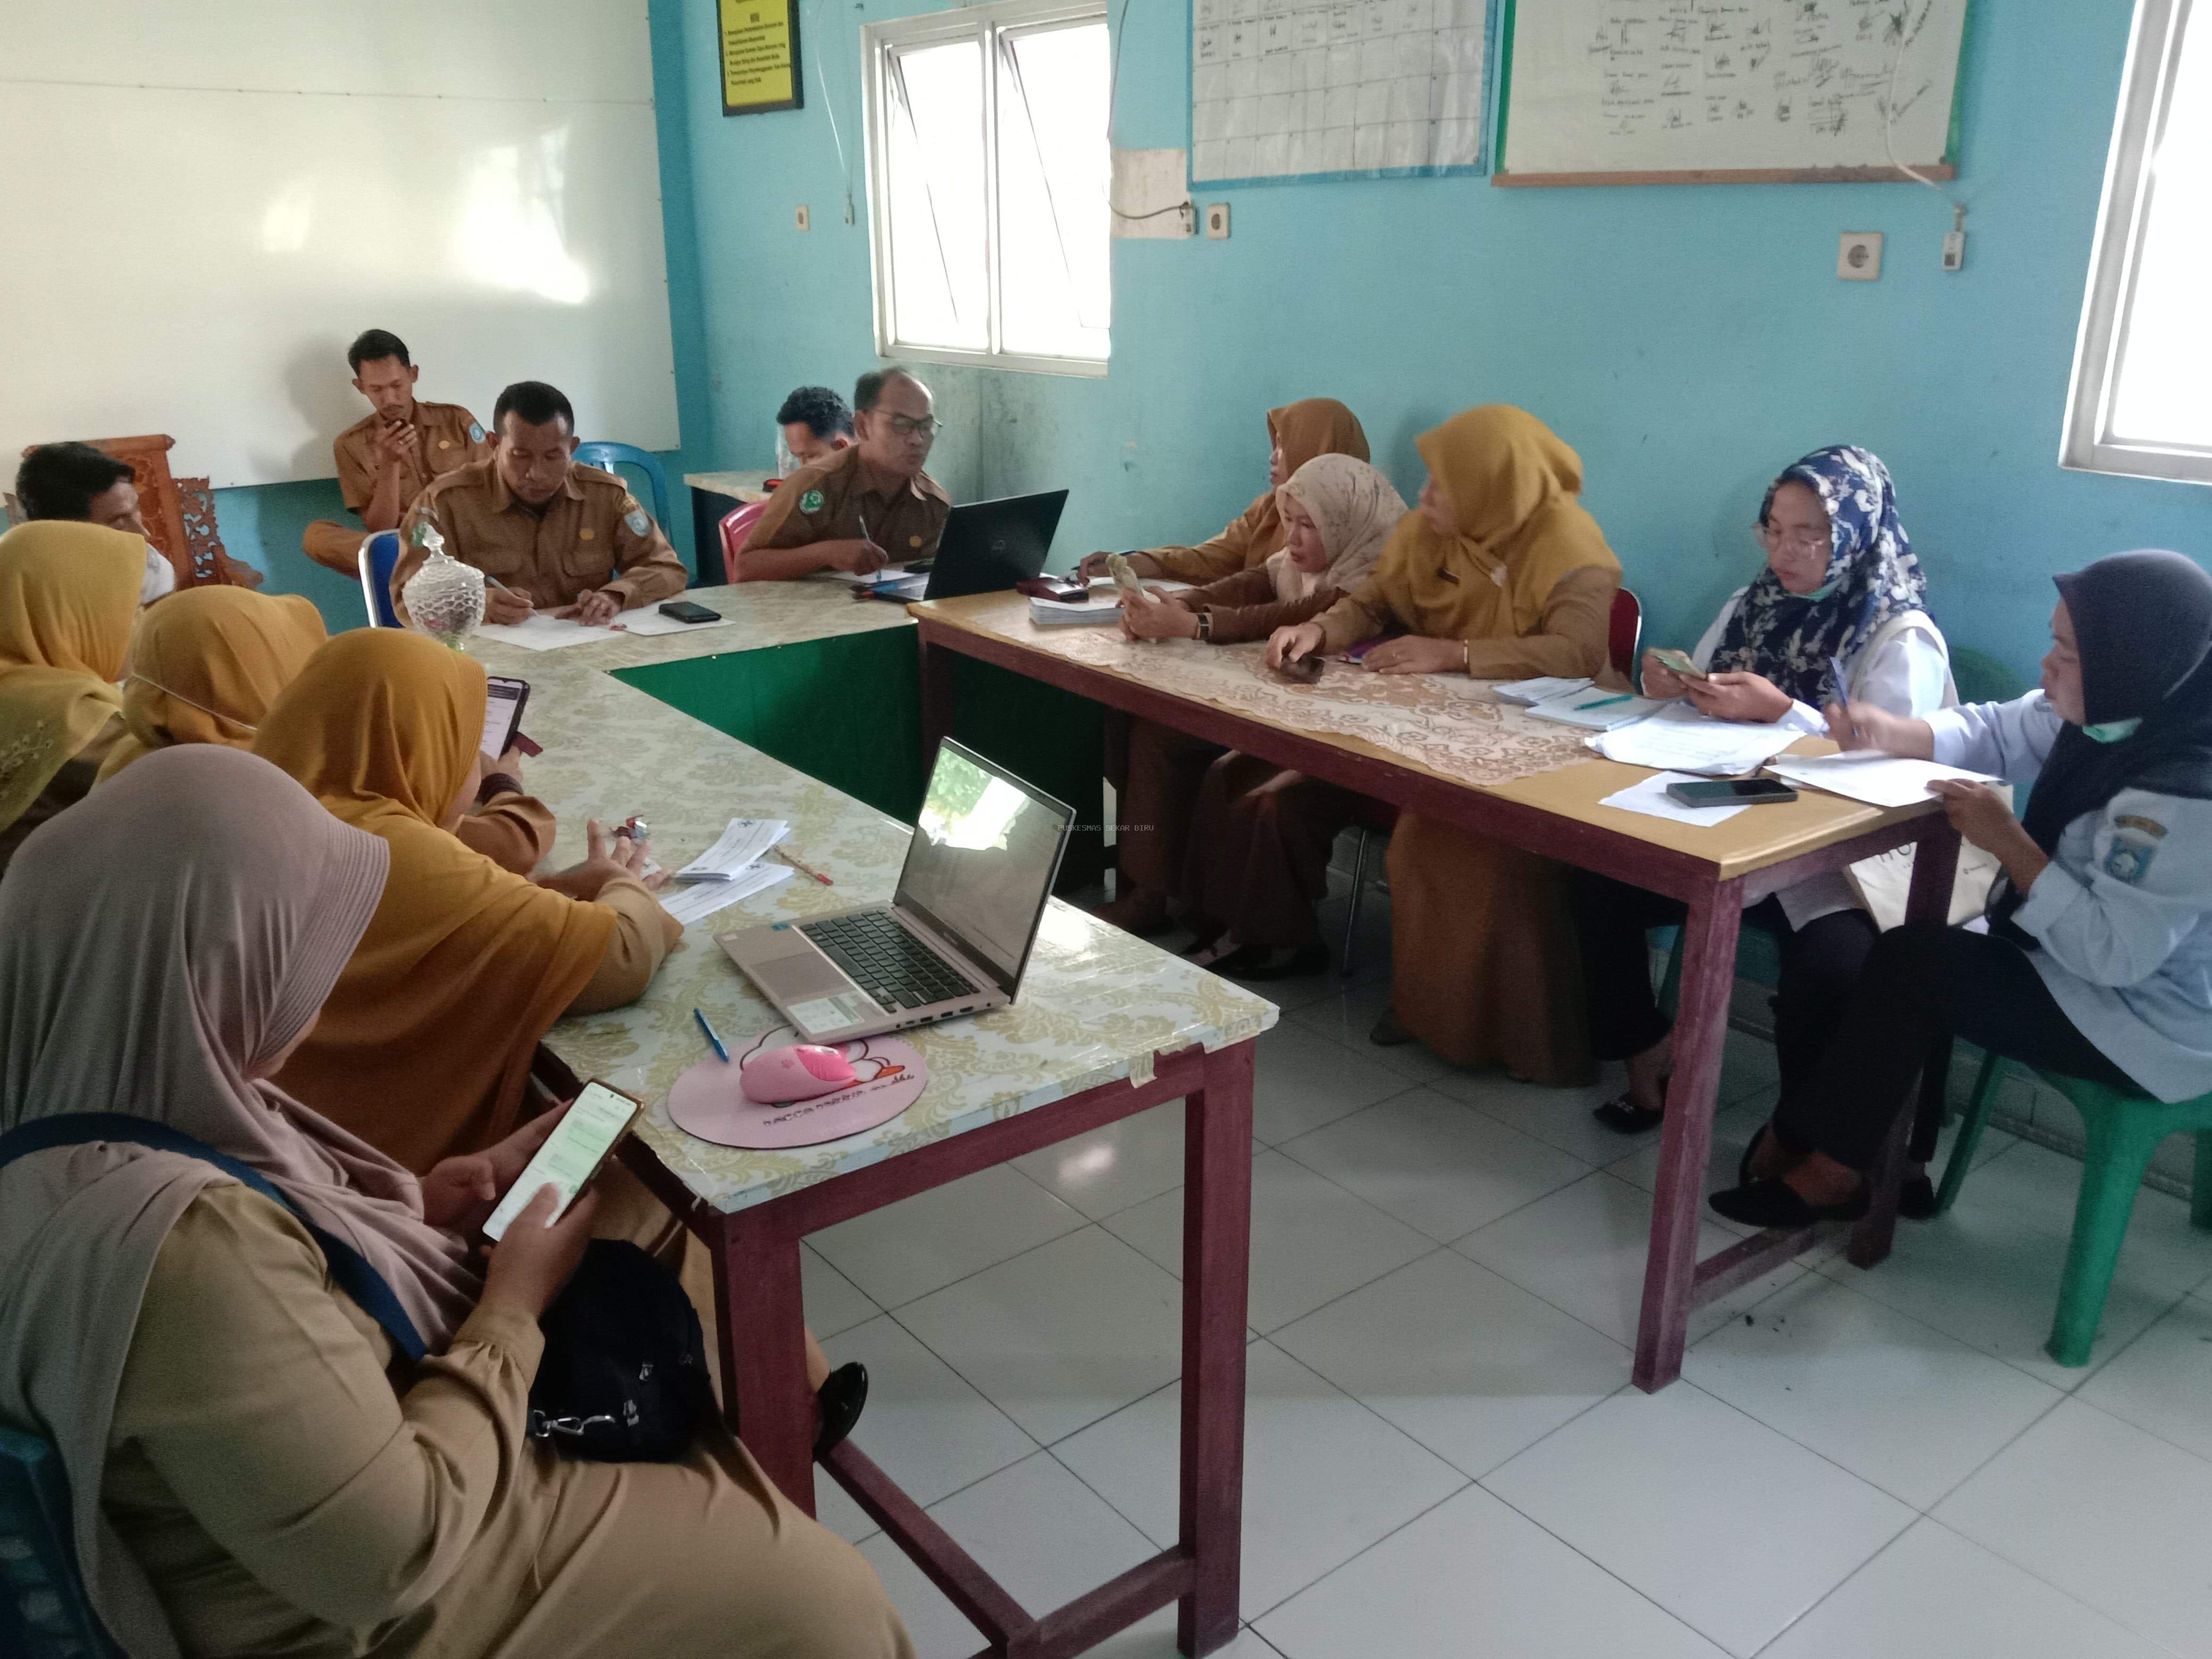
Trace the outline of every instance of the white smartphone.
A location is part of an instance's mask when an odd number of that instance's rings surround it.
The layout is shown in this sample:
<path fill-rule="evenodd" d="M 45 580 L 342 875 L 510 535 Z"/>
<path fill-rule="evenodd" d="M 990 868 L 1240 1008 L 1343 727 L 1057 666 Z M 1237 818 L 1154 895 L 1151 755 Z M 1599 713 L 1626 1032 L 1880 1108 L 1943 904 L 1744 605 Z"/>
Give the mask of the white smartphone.
<path fill-rule="evenodd" d="M 550 1184 L 559 1189 L 559 1204 L 546 1224 L 556 1220 L 599 1170 L 642 1109 L 641 1102 L 596 1079 L 586 1085 L 483 1226 L 484 1236 L 496 1243 L 540 1188 Z"/>

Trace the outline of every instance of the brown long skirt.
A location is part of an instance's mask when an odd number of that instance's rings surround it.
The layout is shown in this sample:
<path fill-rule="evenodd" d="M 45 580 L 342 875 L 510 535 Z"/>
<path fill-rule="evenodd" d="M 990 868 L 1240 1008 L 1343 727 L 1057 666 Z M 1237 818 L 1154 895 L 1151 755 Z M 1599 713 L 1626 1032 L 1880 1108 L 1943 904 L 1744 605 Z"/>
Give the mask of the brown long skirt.
<path fill-rule="evenodd" d="M 1399 818 L 1387 857 L 1392 894 L 1394 979 L 1391 1006 L 1400 1025 L 1449 1061 L 1468 1067 L 1499 1066 L 1530 1081 L 1561 1086 L 1587 1083 L 1592 1077 L 1579 959 L 1567 901 L 1566 867 L 1474 833 L 1407 813 Z"/>
<path fill-rule="evenodd" d="M 1233 750 L 1215 760 L 1205 773 L 1191 829 L 1179 898 L 1188 916 L 1204 931 L 1224 931 L 1243 945 L 1296 949 L 1318 939 L 1314 908 L 1326 894 L 1328 864 L 1336 837 L 1356 817 L 1364 798 L 1352 792 Z"/>

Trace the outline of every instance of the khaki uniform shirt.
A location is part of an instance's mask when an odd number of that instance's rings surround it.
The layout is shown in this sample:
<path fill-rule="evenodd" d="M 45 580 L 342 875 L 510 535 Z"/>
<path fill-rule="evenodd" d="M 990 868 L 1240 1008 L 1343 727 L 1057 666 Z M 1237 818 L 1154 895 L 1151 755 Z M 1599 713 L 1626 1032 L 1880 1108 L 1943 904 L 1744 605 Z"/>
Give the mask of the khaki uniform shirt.
<path fill-rule="evenodd" d="M 871 489 L 856 446 L 844 448 L 824 460 L 803 468 L 779 485 L 745 544 L 747 549 L 783 550 L 819 542 L 870 538 L 896 564 L 933 556 L 951 506 L 948 495 L 924 472 L 885 495 Z M 738 580 L 745 580 L 741 555 Z"/>
<path fill-rule="evenodd" d="M 604 587 L 617 594 L 626 610 L 663 600 L 684 590 L 688 574 L 664 534 L 615 473 L 578 464 L 541 513 L 534 513 L 511 495 L 489 457 L 439 477 L 416 498 L 400 524 L 403 551 L 391 582 L 394 610 L 406 620 L 401 591 L 428 556 L 417 538 L 427 520 L 434 520 L 450 556 L 484 571 L 544 611 L 572 605 L 586 592 Z"/>
<path fill-rule="evenodd" d="M 462 406 L 416 400 L 412 421 L 419 434 L 416 456 L 401 465 L 398 501 L 404 505 L 412 502 L 434 478 L 490 454 L 491 447 L 484 428 Z M 332 446 L 345 508 L 359 515 L 374 495 L 379 471 L 378 448 L 383 422 L 374 411 L 339 435 Z"/>

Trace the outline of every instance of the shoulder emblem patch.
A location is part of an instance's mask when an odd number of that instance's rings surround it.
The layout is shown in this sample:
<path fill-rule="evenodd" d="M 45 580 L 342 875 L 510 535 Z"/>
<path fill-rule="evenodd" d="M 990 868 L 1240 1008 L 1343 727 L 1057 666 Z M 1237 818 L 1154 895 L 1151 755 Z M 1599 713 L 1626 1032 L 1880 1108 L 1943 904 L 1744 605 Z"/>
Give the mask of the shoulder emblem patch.
<path fill-rule="evenodd" d="M 2139 884 L 2146 877 L 2156 850 L 2154 847 L 2122 842 L 2115 844 L 2108 854 L 2104 866 L 2105 872 L 2114 879 L 2128 884 Z"/>
<path fill-rule="evenodd" d="M 622 521 L 633 536 L 643 537 L 647 534 L 650 521 L 647 514 L 640 507 L 636 507 L 627 514 Z"/>
<path fill-rule="evenodd" d="M 810 489 L 802 496 L 799 502 L 799 507 L 802 512 L 811 514 L 820 511 L 824 502 L 823 492 L 817 489 Z"/>
<path fill-rule="evenodd" d="M 472 421 L 470 426 L 468 434 L 471 443 L 481 443 L 486 439 L 485 428 L 479 423 Z"/>

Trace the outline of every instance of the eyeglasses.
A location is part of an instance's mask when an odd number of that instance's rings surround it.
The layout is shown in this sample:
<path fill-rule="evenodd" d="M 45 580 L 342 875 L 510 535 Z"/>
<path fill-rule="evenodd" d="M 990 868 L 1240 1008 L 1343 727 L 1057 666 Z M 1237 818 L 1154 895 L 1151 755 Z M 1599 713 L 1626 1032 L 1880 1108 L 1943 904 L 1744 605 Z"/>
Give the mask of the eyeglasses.
<path fill-rule="evenodd" d="M 1808 552 L 1827 552 L 1832 549 L 1832 532 L 1827 530 L 1810 528 L 1795 531 L 1785 531 L 1769 522 L 1757 526 L 1758 533 L 1770 544 L 1790 547 Z"/>
<path fill-rule="evenodd" d="M 934 416 L 910 417 L 892 413 L 889 418 L 890 428 L 895 434 L 903 436 L 918 434 L 927 438 L 933 438 L 939 424 Z"/>

